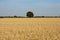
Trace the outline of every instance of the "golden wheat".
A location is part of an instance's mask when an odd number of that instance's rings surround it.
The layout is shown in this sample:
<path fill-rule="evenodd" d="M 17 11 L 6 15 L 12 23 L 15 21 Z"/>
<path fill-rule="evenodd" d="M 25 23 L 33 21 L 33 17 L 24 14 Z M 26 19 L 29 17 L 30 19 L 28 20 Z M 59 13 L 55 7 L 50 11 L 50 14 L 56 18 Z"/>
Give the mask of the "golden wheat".
<path fill-rule="evenodd" d="M 60 40 L 60 18 L 0 18 L 0 40 Z"/>

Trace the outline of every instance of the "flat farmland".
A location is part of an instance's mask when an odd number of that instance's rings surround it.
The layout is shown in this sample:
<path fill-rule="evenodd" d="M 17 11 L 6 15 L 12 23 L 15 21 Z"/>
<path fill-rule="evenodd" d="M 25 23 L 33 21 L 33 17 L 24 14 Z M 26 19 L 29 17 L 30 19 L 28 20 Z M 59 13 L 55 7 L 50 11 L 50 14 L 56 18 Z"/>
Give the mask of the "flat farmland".
<path fill-rule="evenodd" d="M 60 18 L 0 18 L 0 40 L 60 40 Z"/>

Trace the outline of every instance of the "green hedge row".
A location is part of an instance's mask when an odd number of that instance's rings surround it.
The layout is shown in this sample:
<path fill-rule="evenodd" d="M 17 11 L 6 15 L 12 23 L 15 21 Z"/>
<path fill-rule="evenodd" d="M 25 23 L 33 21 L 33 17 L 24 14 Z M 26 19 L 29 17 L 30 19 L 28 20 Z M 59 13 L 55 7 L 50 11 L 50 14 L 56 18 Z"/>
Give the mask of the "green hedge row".
<path fill-rule="evenodd" d="M 33 16 L 35 17 L 30 17 L 32 18 L 60 18 L 60 16 Z M 31 18 L 29 17 L 19 16 L 0 16 L 0 18 Z"/>

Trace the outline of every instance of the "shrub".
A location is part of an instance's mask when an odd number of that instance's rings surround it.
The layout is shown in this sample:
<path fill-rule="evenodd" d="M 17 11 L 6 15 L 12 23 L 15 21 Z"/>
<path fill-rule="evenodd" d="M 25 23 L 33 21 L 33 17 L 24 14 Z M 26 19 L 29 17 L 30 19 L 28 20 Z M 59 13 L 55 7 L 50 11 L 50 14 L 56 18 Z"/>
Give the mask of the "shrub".
<path fill-rule="evenodd" d="M 0 16 L 0 18 L 5 18 L 2 16 Z"/>
<path fill-rule="evenodd" d="M 41 17 L 44 18 L 44 16 Z"/>
<path fill-rule="evenodd" d="M 17 18 L 16 14 L 14 17 L 15 18 Z"/>
<path fill-rule="evenodd" d="M 34 16 L 33 12 L 29 12 L 31 11 L 27 12 L 27 15 L 25 16 L 29 17 L 33 17 Z"/>

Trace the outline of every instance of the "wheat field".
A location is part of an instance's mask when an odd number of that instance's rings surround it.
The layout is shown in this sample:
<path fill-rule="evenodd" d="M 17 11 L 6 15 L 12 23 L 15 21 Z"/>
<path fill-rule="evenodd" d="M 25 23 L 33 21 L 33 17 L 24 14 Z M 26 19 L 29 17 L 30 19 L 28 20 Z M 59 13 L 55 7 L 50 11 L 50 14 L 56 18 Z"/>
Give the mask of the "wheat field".
<path fill-rule="evenodd" d="M 0 40 L 60 40 L 60 18 L 0 18 Z"/>

